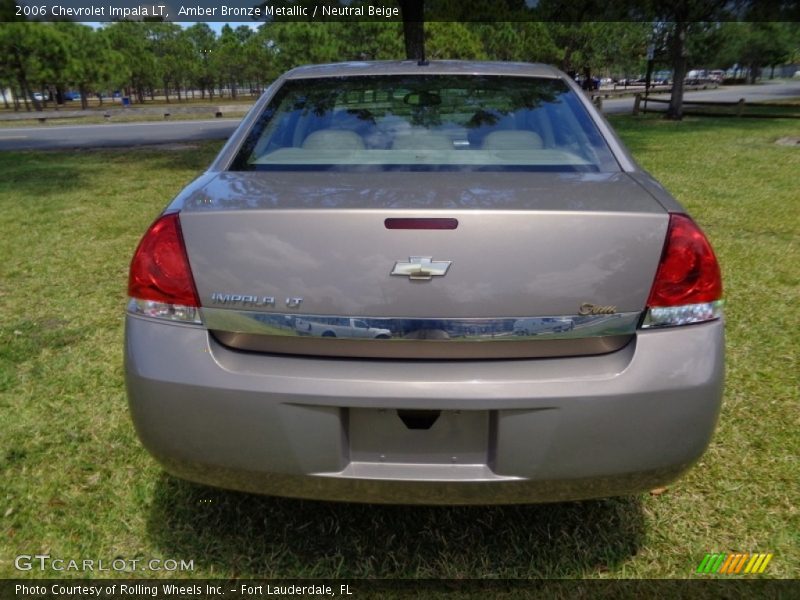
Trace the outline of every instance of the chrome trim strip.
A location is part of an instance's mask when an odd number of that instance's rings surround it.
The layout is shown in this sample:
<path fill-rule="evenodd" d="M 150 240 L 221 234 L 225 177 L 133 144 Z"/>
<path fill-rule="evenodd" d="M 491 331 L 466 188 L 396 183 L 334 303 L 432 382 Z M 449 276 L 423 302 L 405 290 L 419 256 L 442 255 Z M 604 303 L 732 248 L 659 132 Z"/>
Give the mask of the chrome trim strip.
<path fill-rule="evenodd" d="M 309 315 L 290 313 L 278 313 L 211 308 L 200 308 L 202 319 L 208 329 L 227 332 L 287 337 L 372 340 L 402 342 L 426 340 L 472 342 L 524 341 L 552 339 L 578 339 L 591 337 L 634 335 L 641 316 L 640 312 L 617 313 L 613 314 L 495 318 L 453 318 L 343 317 L 327 315 Z"/>

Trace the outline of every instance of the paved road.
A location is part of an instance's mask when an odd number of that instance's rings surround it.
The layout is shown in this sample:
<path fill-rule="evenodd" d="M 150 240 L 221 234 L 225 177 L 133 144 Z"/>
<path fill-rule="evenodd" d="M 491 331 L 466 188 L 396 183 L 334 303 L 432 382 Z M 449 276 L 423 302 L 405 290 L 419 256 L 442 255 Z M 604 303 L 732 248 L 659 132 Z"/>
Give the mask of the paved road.
<path fill-rule="evenodd" d="M 215 139 L 226 139 L 239 123 L 239 119 L 217 119 L 197 121 L 164 121 L 149 123 L 139 123 L 60 126 L 40 126 L 13 128 L 0 128 L 0 150 L 51 149 L 127 146 L 170 143 Z M 725 87 L 714 90 L 688 92 L 685 98 L 697 100 L 737 101 L 741 98 L 751 101 L 778 100 L 790 97 L 800 97 L 800 81 L 768 83 L 752 86 Z M 617 99 L 604 99 L 603 111 L 610 114 L 631 112 L 633 104 L 633 97 Z M 668 98 L 667 94 L 653 97 Z"/>
<path fill-rule="evenodd" d="M 685 100 L 728 102 L 735 102 L 742 98 L 750 102 L 779 101 L 783 98 L 800 97 L 800 81 L 779 81 L 755 85 L 724 87 L 711 90 L 686 92 Z M 607 114 L 631 113 L 634 101 L 632 97 L 616 99 L 603 99 L 603 112 Z M 667 106 L 662 103 L 653 103 L 648 108 L 657 109 Z M 651 97 L 669 99 L 669 94 L 658 94 Z"/>
<path fill-rule="evenodd" d="M 150 144 L 176 143 L 216 139 L 226 139 L 235 129 L 241 119 L 216 119 L 192 121 L 168 121 L 137 123 L 108 123 L 92 125 L 39 126 L 12 128 L 0 128 L 0 150 L 61 149 L 99 147 L 120 147 Z"/>

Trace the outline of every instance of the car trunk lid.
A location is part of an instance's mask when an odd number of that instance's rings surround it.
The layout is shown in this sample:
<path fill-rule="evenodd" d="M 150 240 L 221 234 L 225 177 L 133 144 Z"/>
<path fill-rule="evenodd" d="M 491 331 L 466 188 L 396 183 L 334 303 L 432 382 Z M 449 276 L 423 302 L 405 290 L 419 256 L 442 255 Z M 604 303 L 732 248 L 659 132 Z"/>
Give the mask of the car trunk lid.
<path fill-rule="evenodd" d="M 628 342 L 646 302 L 660 256 L 668 221 L 666 210 L 625 174 L 504 173 L 224 173 L 192 192 L 182 206 L 181 226 L 207 325 L 226 344 L 244 349 L 312 354 L 409 358 L 452 358 L 546 356 L 608 352 Z M 414 225 L 431 218 L 447 220 L 447 228 L 421 228 Z M 474 342 L 495 341 L 491 348 Z"/>

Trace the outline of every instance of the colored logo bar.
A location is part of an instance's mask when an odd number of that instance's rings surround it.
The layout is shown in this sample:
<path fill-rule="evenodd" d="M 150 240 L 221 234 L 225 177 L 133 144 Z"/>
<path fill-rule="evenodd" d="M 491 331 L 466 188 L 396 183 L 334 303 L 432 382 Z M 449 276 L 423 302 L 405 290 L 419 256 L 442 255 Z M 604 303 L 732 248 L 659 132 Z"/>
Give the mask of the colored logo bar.
<path fill-rule="evenodd" d="M 763 573 L 773 556 L 773 553 L 757 553 L 753 554 L 745 553 L 733 553 L 731 554 L 706 554 L 704 558 L 698 567 L 695 573 L 714 574 L 748 574 Z"/>

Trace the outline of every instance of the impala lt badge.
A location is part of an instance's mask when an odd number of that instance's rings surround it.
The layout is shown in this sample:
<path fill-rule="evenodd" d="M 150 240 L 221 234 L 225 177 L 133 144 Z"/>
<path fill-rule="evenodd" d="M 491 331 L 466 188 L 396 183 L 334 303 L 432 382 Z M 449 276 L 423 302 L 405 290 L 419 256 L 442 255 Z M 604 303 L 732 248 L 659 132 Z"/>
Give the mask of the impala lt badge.
<path fill-rule="evenodd" d="M 431 257 L 427 257 L 411 256 L 407 262 L 400 261 L 396 262 L 393 269 L 390 274 L 400 276 L 406 276 L 411 280 L 431 280 L 433 276 L 444 276 L 452 263 L 452 261 L 433 261 Z"/>
<path fill-rule="evenodd" d="M 250 307 L 257 307 L 276 308 L 276 299 L 272 296 L 263 296 L 252 294 L 235 294 L 224 292 L 211 292 L 211 303 L 216 304 Z M 303 297 L 286 297 L 285 304 L 288 308 L 299 308 L 303 301 Z"/>

